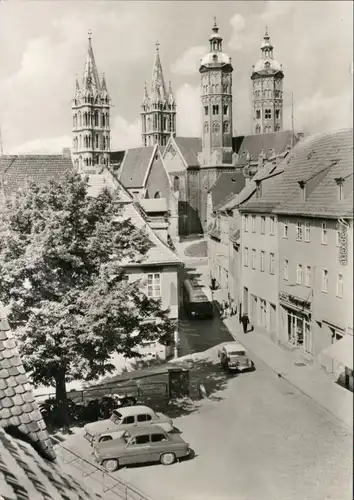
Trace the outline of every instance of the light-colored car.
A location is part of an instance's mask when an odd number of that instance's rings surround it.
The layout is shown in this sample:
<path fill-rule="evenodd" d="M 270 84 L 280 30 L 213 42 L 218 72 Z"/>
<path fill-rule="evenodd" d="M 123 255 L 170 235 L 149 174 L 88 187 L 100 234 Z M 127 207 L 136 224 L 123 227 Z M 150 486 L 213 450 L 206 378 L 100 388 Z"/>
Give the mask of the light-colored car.
<path fill-rule="evenodd" d="M 110 440 L 119 437 L 126 431 L 138 426 L 158 425 L 167 432 L 171 432 L 173 429 L 173 420 L 161 413 L 158 413 L 146 406 L 140 405 L 136 405 L 134 406 L 124 407 L 117 410 L 113 410 L 111 417 L 109 419 L 101 420 L 88 424 L 84 428 L 85 433 L 84 436 L 90 443 Z"/>
<path fill-rule="evenodd" d="M 188 443 L 183 440 L 179 434 L 167 434 L 160 426 L 154 425 L 149 426 L 137 427 L 123 433 L 119 438 L 95 444 L 94 451 L 95 460 L 110 472 L 116 471 L 119 467 L 132 464 L 141 464 L 161 461 L 162 465 L 172 465 L 178 458 L 187 457 L 191 451 Z"/>
<path fill-rule="evenodd" d="M 254 365 L 253 361 L 248 358 L 245 348 L 239 343 L 235 341 L 236 342 L 231 342 L 222 346 L 218 353 L 220 359 L 220 363 L 223 368 L 228 371 L 236 371 L 241 372 L 254 369 Z"/>

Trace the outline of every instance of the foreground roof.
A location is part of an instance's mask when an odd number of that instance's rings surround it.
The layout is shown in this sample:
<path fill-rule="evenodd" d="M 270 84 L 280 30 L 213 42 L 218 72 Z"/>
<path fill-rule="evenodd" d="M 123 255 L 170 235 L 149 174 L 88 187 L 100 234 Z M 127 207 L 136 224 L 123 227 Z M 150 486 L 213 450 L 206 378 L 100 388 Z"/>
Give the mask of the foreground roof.
<path fill-rule="evenodd" d="M 353 140 L 352 129 L 345 129 L 333 133 L 319 134 L 312 136 L 305 140 L 300 142 L 278 166 L 284 171 L 279 175 L 273 178 L 271 182 L 267 182 L 268 187 L 264 191 L 262 182 L 261 194 L 260 198 L 253 197 L 242 206 L 242 210 L 271 211 L 278 213 L 330 217 L 352 217 L 353 211 Z M 339 189 L 336 180 L 342 178 L 342 199 L 339 199 Z M 304 186 L 302 190 L 300 183 Z"/>
<path fill-rule="evenodd" d="M 213 210 L 216 210 L 224 208 L 224 204 L 229 200 L 236 194 L 240 193 L 244 187 L 246 183 L 246 179 L 241 171 L 237 172 L 227 173 L 222 173 L 210 189 L 212 200 Z"/>
<path fill-rule="evenodd" d="M 0 157 L 0 174 L 3 179 L 3 188 L 5 196 L 13 195 L 19 189 L 25 188 L 31 182 L 42 184 L 47 183 L 52 180 L 56 180 L 73 168 L 71 158 L 64 155 L 4 155 Z"/>

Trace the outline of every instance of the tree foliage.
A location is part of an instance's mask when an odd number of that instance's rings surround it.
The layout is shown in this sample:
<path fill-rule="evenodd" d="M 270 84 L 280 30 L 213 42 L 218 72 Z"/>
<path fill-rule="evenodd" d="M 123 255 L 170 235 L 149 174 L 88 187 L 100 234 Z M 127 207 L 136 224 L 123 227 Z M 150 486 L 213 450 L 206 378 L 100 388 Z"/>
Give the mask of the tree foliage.
<path fill-rule="evenodd" d="M 162 310 L 160 301 L 146 298 L 141 281 L 126 281 L 124 262 L 141 262 L 151 244 L 145 233 L 132 225 L 131 221 L 121 216 L 121 205 L 116 194 L 104 189 L 97 198 L 89 198 L 87 192 L 88 182 L 75 173 L 69 173 L 64 179 L 44 185 L 31 185 L 7 204 L 1 215 L 0 262 L 0 298 L 10 309 L 10 321 L 15 328 L 21 356 L 34 384 L 55 385 L 57 389 L 57 398 L 65 400 L 66 396 L 65 383 L 72 380 L 91 380 L 113 370 L 109 357 L 116 352 L 131 358 L 137 355 L 134 349 L 145 340 L 160 340 L 170 336 L 175 328 L 166 311 Z M 143 321 L 156 317 L 158 321 Z"/>

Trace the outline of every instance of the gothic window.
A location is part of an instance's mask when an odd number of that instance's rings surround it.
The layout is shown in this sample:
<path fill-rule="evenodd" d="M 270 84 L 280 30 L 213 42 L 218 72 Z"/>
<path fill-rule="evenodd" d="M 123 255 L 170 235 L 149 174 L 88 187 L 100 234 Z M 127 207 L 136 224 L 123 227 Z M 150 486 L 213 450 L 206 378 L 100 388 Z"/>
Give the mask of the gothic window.
<path fill-rule="evenodd" d="M 218 115 L 219 113 L 219 105 L 213 105 L 212 107 L 213 115 Z"/>
<path fill-rule="evenodd" d="M 228 105 L 224 105 L 223 107 L 223 111 L 224 115 L 227 115 L 228 111 Z"/>
<path fill-rule="evenodd" d="M 219 93 L 219 86 L 217 83 L 215 87 L 215 92 L 218 93 Z"/>
<path fill-rule="evenodd" d="M 110 138 L 111 137 L 107 136 L 106 145 L 107 143 L 107 150 L 111 149 L 110 148 Z"/>
<path fill-rule="evenodd" d="M 157 116 L 158 115 L 154 114 L 154 130 L 158 129 L 157 128 Z"/>
<path fill-rule="evenodd" d="M 212 127 L 212 131 L 217 134 L 218 132 L 219 134 L 220 128 L 220 124 L 217 122 L 213 122 Z"/>
<path fill-rule="evenodd" d="M 208 85 L 206 85 L 206 93 L 208 93 Z"/>
<path fill-rule="evenodd" d="M 223 127 L 224 134 L 225 133 L 229 133 L 229 124 L 228 122 L 224 122 Z"/>
<path fill-rule="evenodd" d="M 82 146 L 82 137 L 80 133 L 79 140 L 79 147 L 81 150 Z"/>
<path fill-rule="evenodd" d="M 207 115 L 208 115 L 208 106 L 204 106 L 204 114 Z"/>
<path fill-rule="evenodd" d="M 106 126 L 105 119 L 105 115 L 106 114 L 102 113 L 101 119 L 102 125 L 102 127 L 105 127 Z"/>
<path fill-rule="evenodd" d="M 261 130 L 261 129 L 260 125 L 257 125 L 256 128 L 256 134 L 260 134 Z"/>
<path fill-rule="evenodd" d="M 279 131 L 280 130 L 280 126 L 278 125 L 277 126 L 276 124 L 275 131 Z"/>
<path fill-rule="evenodd" d="M 229 84 L 225 83 L 223 85 L 223 92 L 228 93 L 228 85 Z"/>
<path fill-rule="evenodd" d="M 173 187 L 174 191 L 179 191 L 179 177 L 177 176 L 175 176 L 173 180 Z"/>
<path fill-rule="evenodd" d="M 214 95 L 215 91 L 215 86 L 213 83 L 212 88 L 212 92 Z"/>
<path fill-rule="evenodd" d="M 109 127 L 109 115 L 107 112 L 106 117 L 106 126 Z"/>
<path fill-rule="evenodd" d="M 99 126 L 99 120 L 98 111 L 96 110 L 94 114 L 94 126 Z"/>
<path fill-rule="evenodd" d="M 99 147 L 99 136 L 97 133 L 95 136 L 95 148 L 98 149 Z"/>
<path fill-rule="evenodd" d="M 276 116 L 276 118 L 279 118 L 280 116 L 280 111 L 278 108 L 275 112 Z"/>
<path fill-rule="evenodd" d="M 267 119 L 271 119 L 271 109 L 265 109 L 265 118 Z"/>
<path fill-rule="evenodd" d="M 163 119 L 163 128 L 165 132 L 167 129 L 167 119 L 165 116 Z"/>
<path fill-rule="evenodd" d="M 147 132 L 150 132 L 151 130 L 151 119 L 149 116 L 147 119 Z"/>
<path fill-rule="evenodd" d="M 76 113 L 73 117 L 73 127 L 76 128 L 77 126 L 77 115 Z"/>
<path fill-rule="evenodd" d="M 256 110 L 256 118 L 259 119 L 261 118 L 261 111 L 260 110 Z"/>
<path fill-rule="evenodd" d="M 106 138 L 107 137 L 103 136 L 102 141 L 103 148 L 101 149 L 105 150 L 106 148 Z"/>
<path fill-rule="evenodd" d="M 88 139 L 88 147 L 91 148 L 91 137 L 89 134 Z"/>
<path fill-rule="evenodd" d="M 79 120 L 79 127 L 83 126 L 82 125 L 82 117 L 81 112 L 80 110 L 78 114 Z"/>
<path fill-rule="evenodd" d="M 208 122 L 205 122 L 204 125 L 204 132 L 208 132 L 209 130 L 209 126 Z"/>

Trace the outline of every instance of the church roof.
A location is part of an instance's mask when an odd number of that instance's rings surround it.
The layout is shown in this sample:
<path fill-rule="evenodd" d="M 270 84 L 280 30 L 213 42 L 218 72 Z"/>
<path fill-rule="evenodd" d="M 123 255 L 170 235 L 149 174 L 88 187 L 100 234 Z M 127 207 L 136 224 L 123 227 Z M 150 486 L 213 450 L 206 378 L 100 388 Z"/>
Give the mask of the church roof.
<path fill-rule="evenodd" d="M 284 171 L 269 183 L 266 189 L 262 189 L 260 198 L 253 197 L 240 209 L 254 211 L 272 211 L 276 213 L 291 214 L 324 217 L 353 217 L 353 146 L 352 129 L 345 129 L 337 132 L 322 134 L 317 134 L 299 143 L 279 165 Z M 339 177 L 343 180 L 342 191 L 342 200 L 339 199 L 339 188 L 336 181 Z M 300 181 L 304 182 L 305 196 L 299 184 Z"/>
<path fill-rule="evenodd" d="M 210 191 L 212 199 L 213 210 L 219 210 L 223 204 L 237 193 L 240 193 L 245 186 L 246 180 L 242 172 L 233 172 L 231 173 L 222 173 L 211 187 L 209 191 Z"/>
<path fill-rule="evenodd" d="M 143 188 L 148 171 L 152 163 L 155 152 L 156 146 L 150 146 L 148 147 L 140 147 L 126 150 L 125 153 L 124 158 L 118 173 L 119 179 L 125 187 L 129 189 L 134 188 Z M 118 152 L 112 154 L 114 155 L 118 154 Z"/>
<path fill-rule="evenodd" d="M 202 139 L 198 137 L 175 137 L 174 139 L 185 161 L 189 167 L 196 167 L 200 165 L 198 159 L 198 155 L 202 150 Z"/>
<path fill-rule="evenodd" d="M 277 155 L 284 152 L 289 145 L 291 147 L 293 131 L 279 131 L 277 132 L 233 137 L 233 150 L 240 156 L 239 161 L 245 163 L 245 157 L 248 153 L 252 159 L 257 159 L 263 150 L 266 157 L 272 156 L 273 154 Z M 298 138 L 294 135 L 294 142 L 295 144 Z"/>
<path fill-rule="evenodd" d="M 34 182 L 40 184 L 49 182 L 51 180 L 55 180 L 73 168 L 71 159 L 63 155 L 4 155 L 0 157 L 0 174 L 3 179 L 3 188 L 5 196 L 13 195 L 19 189 L 25 188 L 29 182 Z"/>

